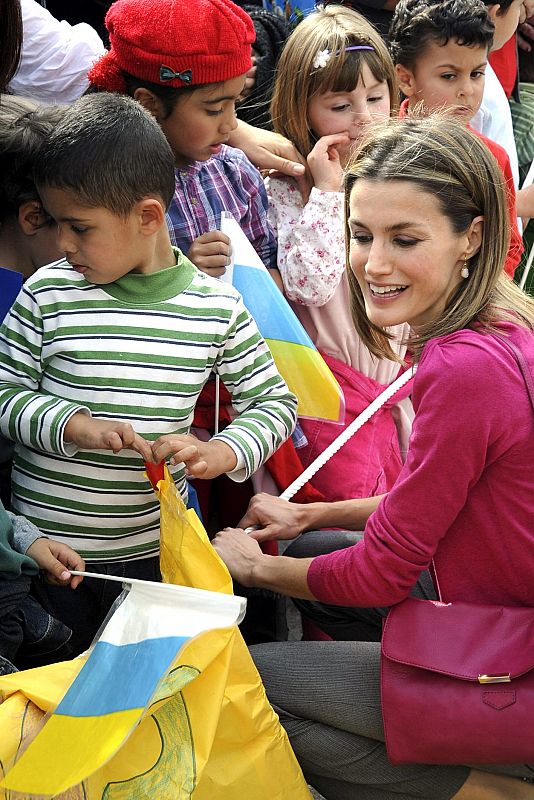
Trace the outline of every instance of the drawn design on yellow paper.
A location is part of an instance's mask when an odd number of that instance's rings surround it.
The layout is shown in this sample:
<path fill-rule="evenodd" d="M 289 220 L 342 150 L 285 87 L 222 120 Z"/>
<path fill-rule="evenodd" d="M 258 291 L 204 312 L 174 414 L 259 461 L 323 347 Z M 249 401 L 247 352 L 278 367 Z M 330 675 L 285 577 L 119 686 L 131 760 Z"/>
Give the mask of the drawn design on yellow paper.
<path fill-rule="evenodd" d="M 102 800 L 129 800 L 133 798 L 169 796 L 169 781 L 177 781 L 173 787 L 173 796 L 178 800 L 189 800 L 196 785 L 196 771 L 194 743 L 187 708 L 180 690 L 200 673 L 197 669 L 185 666 L 181 666 L 169 674 L 162 684 L 155 700 L 155 704 L 164 702 L 156 711 L 152 705 L 149 718 L 144 719 L 142 752 L 146 754 L 148 749 L 148 724 L 151 724 L 152 762 L 145 770 L 125 781 L 110 781 L 102 793 Z M 110 768 L 113 764 L 114 758 L 110 763 Z"/>
<path fill-rule="evenodd" d="M 85 800 L 89 797 L 105 800 L 129 800 L 133 797 L 140 798 L 154 798 L 172 795 L 177 800 L 189 800 L 196 786 L 196 764 L 194 744 L 188 712 L 181 689 L 200 674 L 197 668 L 182 665 L 169 673 L 162 683 L 151 705 L 149 712 L 130 737 L 127 762 L 123 759 L 121 750 L 100 770 L 84 782 L 56 796 L 55 800 Z M 17 752 L 42 724 L 43 711 L 24 697 L 25 702 L 19 713 L 20 729 L 15 733 L 20 743 Z M 1 800 L 33 800 L 34 796 L 0 790 Z M 0 760 L 0 774 L 4 776 L 4 766 Z M 136 763 L 136 774 L 132 775 L 132 763 Z"/>
<path fill-rule="evenodd" d="M 24 698 L 20 705 L 20 710 L 14 717 L 19 725 L 18 730 L 13 730 L 13 734 L 17 737 L 19 744 L 17 750 L 17 754 L 22 749 L 28 737 L 32 737 L 36 729 L 40 728 L 44 712 L 30 701 Z M 79 785 L 58 796 L 58 800 L 85 800 L 86 797 L 83 786 Z M 3 800 L 32 800 L 32 796 L 0 789 L 0 797 Z M 2 778 L 5 774 L 4 764 L 0 761 L 0 769 Z"/>

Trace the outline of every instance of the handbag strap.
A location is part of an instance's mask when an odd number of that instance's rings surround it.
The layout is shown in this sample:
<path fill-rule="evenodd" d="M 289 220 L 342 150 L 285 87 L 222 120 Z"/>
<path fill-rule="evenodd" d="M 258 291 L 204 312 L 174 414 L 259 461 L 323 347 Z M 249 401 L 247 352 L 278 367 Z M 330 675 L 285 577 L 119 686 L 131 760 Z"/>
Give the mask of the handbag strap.
<path fill-rule="evenodd" d="M 356 432 L 408 382 L 414 377 L 418 365 L 413 365 L 403 372 L 377 396 L 325 449 L 301 474 L 298 478 L 289 485 L 281 494 L 280 498 L 289 501 L 335 454 Z"/>
<path fill-rule="evenodd" d="M 521 350 L 512 342 L 507 338 L 496 332 L 494 334 L 508 349 L 513 355 L 519 367 L 525 382 L 526 388 L 533 411 L 534 411 L 534 383 L 531 372 L 527 364 L 524 356 Z M 432 558 L 432 571 L 435 587 L 440 601 L 442 600 L 442 596 L 434 560 Z"/>
<path fill-rule="evenodd" d="M 534 384 L 531 372 L 527 364 L 524 356 L 521 350 L 511 341 L 500 334 L 496 332 L 495 336 L 503 343 L 504 343 L 514 356 L 519 366 L 525 382 L 531 405 L 534 412 Z"/>

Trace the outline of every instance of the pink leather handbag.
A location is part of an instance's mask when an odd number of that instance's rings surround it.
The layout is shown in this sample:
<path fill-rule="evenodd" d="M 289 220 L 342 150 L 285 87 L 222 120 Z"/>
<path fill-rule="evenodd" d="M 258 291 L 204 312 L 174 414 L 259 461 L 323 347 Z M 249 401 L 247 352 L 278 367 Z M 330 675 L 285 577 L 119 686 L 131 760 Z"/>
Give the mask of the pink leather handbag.
<path fill-rule="evenodd" d="M 392 763 L 475 764 L 534 763 L 534 608 L 490 606 L 459 602 L 446 603 L 408 598 L 390 610 L 384 625 L 381 664 L 381 694 L 387 752 Z"/>

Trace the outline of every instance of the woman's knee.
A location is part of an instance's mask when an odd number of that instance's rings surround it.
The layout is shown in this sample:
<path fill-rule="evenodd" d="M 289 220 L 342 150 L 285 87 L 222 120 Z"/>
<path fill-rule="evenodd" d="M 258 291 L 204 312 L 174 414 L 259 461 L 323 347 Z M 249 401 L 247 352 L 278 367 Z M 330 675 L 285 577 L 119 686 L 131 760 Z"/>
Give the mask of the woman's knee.
<path fill-rule="evenodd" d="M 321 530 L 319 531 L 310 531 L 299 536 L 285 551 L 283 555 L 299 558 L 315 557 L 315 556 L 347 548 L 355 544 L 363 537 L 363 533 L 343 530 Z"/>

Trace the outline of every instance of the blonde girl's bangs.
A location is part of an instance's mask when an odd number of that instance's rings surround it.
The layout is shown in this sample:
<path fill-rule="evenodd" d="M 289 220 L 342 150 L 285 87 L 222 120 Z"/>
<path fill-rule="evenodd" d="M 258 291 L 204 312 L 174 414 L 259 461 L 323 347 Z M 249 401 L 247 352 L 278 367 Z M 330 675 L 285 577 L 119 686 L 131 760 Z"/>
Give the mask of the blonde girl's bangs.
<path fill-rule="evenodd" d="M 387 82 L 391 92 L 390 82 L 392 73 L 386 66 L 378 53 L 374 50 L 359 50 L 347 52 L 346 48 L 352 46 L 373 46 L 361 41 L 345 44 L 344 49 L 330 58 L 329 62 L 325 68 L 312 71 L 310 78 L 310 88 L 308 99 L 317 94 L 322 94 L 326 92 L 351 92 L 355 89 L 362 78 L 363 69 L 366 65 L 377 82 Z"/>
<path fill-rule="evenodd" d="M 271 115 L 274 129 L 291 140 L 303 155 L 307 156 L 315 144 L 307 119 L 307 106 L 311 97 L 331 91 L 353 91 L 358 84 L 364 64 L 368 66 L 375 79 L 380 82 L 387 81 L 392 110 L 396 111 L 398 104 L 398 93 L 394 66 L 386 46 L 378 33 L 367 20 L 355 11 L 339 6 L 329 6 L 311 14 L 300 23 L 287 40 L 278 63 L 271 107 Z M 372 47 L 372 50 L 345 50 L 352 46 Z M 322 53 L 324 66 L 317 66 L 321 61 Z"/>

